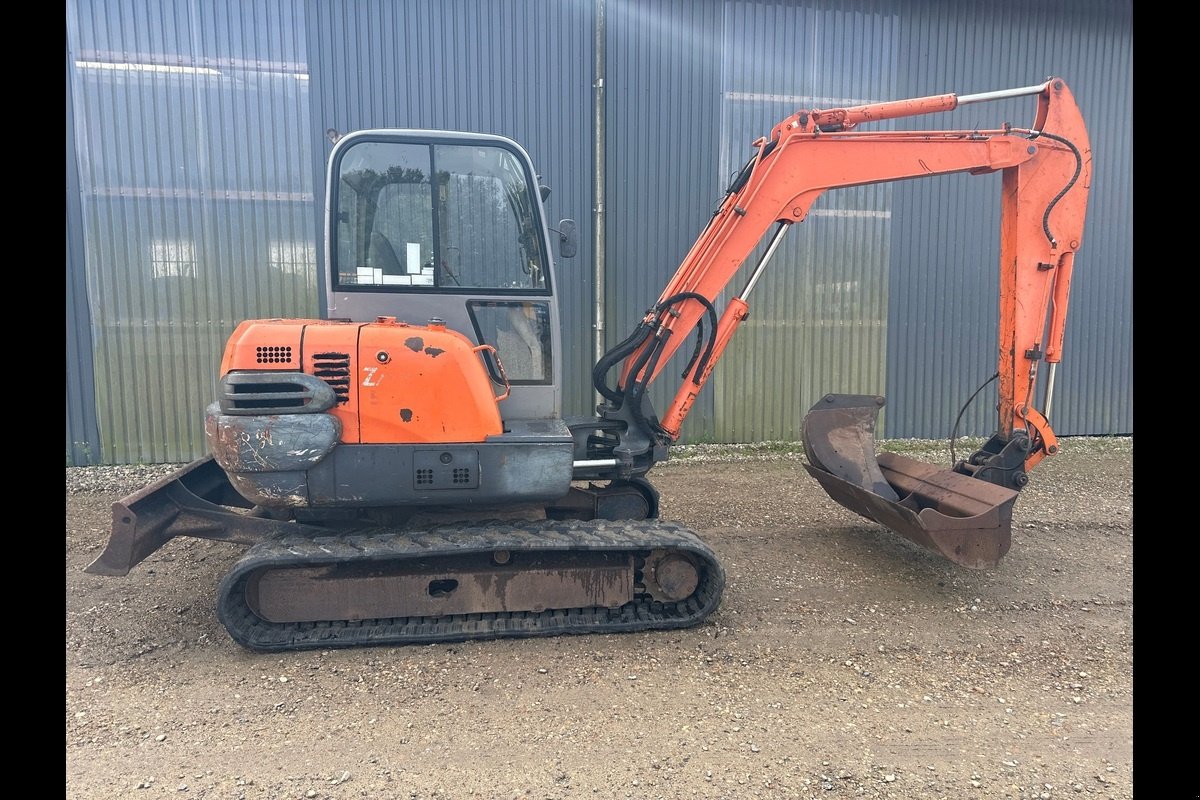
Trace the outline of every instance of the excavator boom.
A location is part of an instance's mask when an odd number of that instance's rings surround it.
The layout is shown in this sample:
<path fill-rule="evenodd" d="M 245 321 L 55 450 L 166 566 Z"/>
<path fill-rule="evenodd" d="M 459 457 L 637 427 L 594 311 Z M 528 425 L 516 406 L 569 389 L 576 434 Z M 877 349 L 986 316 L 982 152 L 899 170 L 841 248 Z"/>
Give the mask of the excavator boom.
<path fill-rule="evenodd" d="M 609 401 L 609 410 L 645 424 L 648 441 L 674 442 L 695 400 L 737 328 L 749 316 L 749 295 L 790 226 L 805 219 L 817 197 L 831 189 L 956 173 L 1001 173 L 1000 313 L 998 350 L 999 420 L 996 432 L 985 448 L 950 471 L 931 471 L 899 457 L 876 463 L 873 424 L 884 398 L 831 394 L 812 408 L 802 429 L 811 473 L 838 502 L 961 564 L 973 567 L 994 565 L 1008 549 L 1011 507 L 1031 468 L 1059 447 L 1048 420 L 1053 394 L 1054 368 L 1061 354 L 1074 257 L 1081 243 L 1090 180 L 1091 154 L 1084 121 L 1064 80 L 1052 78 L 1039 85 L 974 95 L 941 95 L 829 110 L 800 110 L 775 126 L 770 135 L 755 142 L 756 152 L 728 188 L 725 199 L 635 333 L 612 352 L 623 358 L 618 386 L 596 385 Z M 1038 106 L 1029 129 L 1005 124 L 992 130 L 858 131 L 859 124 L 950 110 L 964 104 L 1035 95 Z M 660 422 L 645 410 L 645 391 L 694 328 L 700 335 L 682 384 Z M 771 229 L 769 244 L 743 289 L 717 318 L 714 303 Z M 1033 402 L 1041 361 L 1049 365 L 1043 404 Z M 610 369 L 616 359 L 607 357 L 600 366 Z"/>

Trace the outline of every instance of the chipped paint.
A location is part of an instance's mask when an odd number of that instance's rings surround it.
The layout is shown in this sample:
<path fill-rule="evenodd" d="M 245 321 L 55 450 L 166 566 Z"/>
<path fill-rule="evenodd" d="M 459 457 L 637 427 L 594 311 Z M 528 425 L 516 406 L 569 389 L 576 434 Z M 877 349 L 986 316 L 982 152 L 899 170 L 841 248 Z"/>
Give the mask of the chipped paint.
<path fill-rule="evenodd" d="M 404 409 L 400 409 L 400 416 L 403 422 L 410 422 L 413 417 L 413 413 L 411 409 L 407 408 L 402 408 Z"/>
<path fill-rule="evenodd" d="M 424 345 L 423 339 L 420 337 L 410 337 L 405 342 L 405 346 L 414 352 L 419 352 L 423 349 Z"/>
<path fill-rule="evenodd" d="M 435 358 L 444 352 L 446 352 L 443 349 L 430 346 L 425 348 L 424 352 L 433 358 Z"/>
<path fill-rule="evenodd" d="M 232 484 L 242 496 L 261 505 L 275 507 L 307 507 L 309 503 L 304 484 L 287 489 L 276 486 L 265 485 L 255 477 L 248 474 L 228 473 L 228 478 Z"/>

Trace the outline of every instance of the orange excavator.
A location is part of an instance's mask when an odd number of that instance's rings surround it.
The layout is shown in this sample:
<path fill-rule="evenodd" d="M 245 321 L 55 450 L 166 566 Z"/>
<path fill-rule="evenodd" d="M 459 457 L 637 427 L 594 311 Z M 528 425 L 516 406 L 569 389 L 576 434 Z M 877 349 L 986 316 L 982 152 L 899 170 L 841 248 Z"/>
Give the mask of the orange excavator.
<path fill-rule="evenodd" d="M 246 320 L 231 334 L 221 363 L 218 398 L 204 412 L 209 454 L 114 504 L 109 544 L 87 571 L 120 577 L 176 536 L 200 537 L 248 547 L 218 588 L 217 613 L 234 640 L 262 651 L 678 628 L 697 624 L 718 608 L 726 577 L 717 555 L 691 530 L 658 517 L 658 494 L 646 476 L 678 439 L 683 421 L 749 309 L 748 299 L 784 236 L 828 189 L 958 173 L 1001 173 L 998 429 L 981 449 L 947 470 L 875 449 L 874 428 L 884 397 L 829 394 L 809 410 L 802 427 L 807 470 L 835 501 L 966 568 L 994 567 L 1010 548 L 1012 507 L 1031 470 L 1060 447 L 1049 422 L 1075 255 L 1081 244 L 1092 163 L 1085 123 L 1064 80 L 1053 77 L 1038 85 L 973 95 L 950 94 L 791 114 L 761 138 L 672 279 L 630 335 L 597 360 L 591 377 L 601 400 L 594 416 L 562 416 L 558 289 L 551 253 L 570 258 L 578 245 L 574 221 L 548 226 L 541 207 L 546 194 L 524 149 L 504 137 L 443 131 L 366 130 L 339 137 L 329 158 L 324 319 Z M 1024 95 L 1037 100 L 1029 128 L 1004 124 L 992 130 L 864 131 L 858 126 Z M 693 332 L 696 340 L 676 397 L 660 418 L 646 391 Z M 717 315 L 718 298 L 765 238 L 766 246 L 739 293 Z"/>

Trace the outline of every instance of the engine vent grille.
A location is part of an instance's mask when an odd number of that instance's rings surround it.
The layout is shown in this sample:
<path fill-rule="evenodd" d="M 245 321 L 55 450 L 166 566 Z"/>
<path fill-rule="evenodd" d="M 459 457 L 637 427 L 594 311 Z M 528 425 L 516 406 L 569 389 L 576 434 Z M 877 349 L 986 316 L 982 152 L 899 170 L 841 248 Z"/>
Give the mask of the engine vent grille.
<path fill-rule="evenodd" d="M 258 364 L 277 363 L 288 364 L 292 363 L 292 346 L 258 346 L 256 349 L 256 360 Z"/>
<path fill-rule="evenodd" d="M 349 402 L 349 395 L 351 375 L 349 354 L 332 352 L 314 354 L 313 373 L 320 378 L 334 391 L 339 405 Z"/>
<path fill-rule="evenodd" d="M 442 448 L 416 450 L 413 455 L 413 479 L 415 488 L 419 490 L 474 490 L 480 487 L 480 471 L 478 449 L 467 447 L 446 446 Z"/>
<path fill-rule="evenodd" d="M 220 381 L 219 405 L 222 413 L 237 415 L 301 414 L 323 412 L 333 407 L 338 400 L 332 388 L 319 378 L 298 371 L 270 370 L 266 371 L 239 371 L 226 374 Z"/>

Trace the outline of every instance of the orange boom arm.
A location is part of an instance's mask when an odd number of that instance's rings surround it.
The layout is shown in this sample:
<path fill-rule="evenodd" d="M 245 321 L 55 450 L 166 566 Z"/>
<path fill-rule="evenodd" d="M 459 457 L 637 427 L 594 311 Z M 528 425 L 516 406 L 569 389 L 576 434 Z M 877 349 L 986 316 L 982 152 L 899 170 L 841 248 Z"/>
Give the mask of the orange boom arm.
<path fill-rule="evenodd" d="M 1029 454 L 1027 468 L 1054 449 L 1054 435 L 1046 421 L 1052 390 L 1048 389 L 1045 414 L 1035 411 L 1031 397 L 1041 359 L 1055 365 L 1060 358 L 1073 259 L 1081 240 L 1090 176 L 1090 148 L 1083 119 L 1064 81 L 1054 78 L 1038 86 L 967 96 L 950 94 L 830 110 L 800 110 L 777 124 L 769 135 L 753 143 L 758 150 L 733 182 L 719 208 L 631 339 L 641 336 L 638 345 L 624 356 L 617 389 L 603 386 L 603 374 L 614 362 L 600 360 L 597 387 L 610 401 L 640 403 L 645 390 L 694 328 L 710 326 L 707 342 L 699 343 L 685 379 L 655 431 L 672 442 L 735 330 L 749 313 L 748 296 L 789 226 L 804 219 L 817 198 L 829 189 L 964 172 L 978 174 L 1002 171 L 1000 333 L 999 356 L 1001 433 L 1010 434 L 1014 426 L 1032 428 L 1036 445 Z M 1021 95 L 1037 95 L 1037 112 L 1031 128 L 886 132 L 861 132 L 853 129 L 860 123 L 951 110 L 961 105 Z M 754 268 L 745 287 L 717 321 L 713 303 L 773 225 L 775 229 L 764 256 Z"/>

